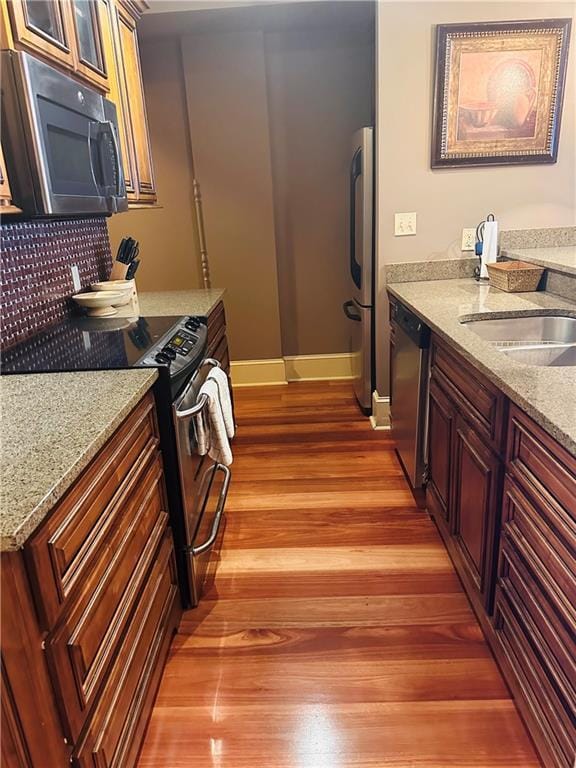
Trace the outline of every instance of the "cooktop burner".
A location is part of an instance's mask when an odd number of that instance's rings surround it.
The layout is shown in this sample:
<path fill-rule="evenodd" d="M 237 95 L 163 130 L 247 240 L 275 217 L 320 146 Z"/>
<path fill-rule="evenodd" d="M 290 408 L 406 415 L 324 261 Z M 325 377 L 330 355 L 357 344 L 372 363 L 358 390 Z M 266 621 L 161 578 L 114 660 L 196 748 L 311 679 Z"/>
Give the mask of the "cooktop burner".
<path fill-rule="evenodd" d="M 117 369 L 146 366 L 166 366 L 170 371 L 170 375 L 175 376 L 203 355 L 206 339 L 206 327 L 204 318 L 171 316 L 155 317 L 143 317 L 135 318 L 73 318 L 54 325 L 5 352 L 2 356 L 2 373 L 22 373 Z"/>

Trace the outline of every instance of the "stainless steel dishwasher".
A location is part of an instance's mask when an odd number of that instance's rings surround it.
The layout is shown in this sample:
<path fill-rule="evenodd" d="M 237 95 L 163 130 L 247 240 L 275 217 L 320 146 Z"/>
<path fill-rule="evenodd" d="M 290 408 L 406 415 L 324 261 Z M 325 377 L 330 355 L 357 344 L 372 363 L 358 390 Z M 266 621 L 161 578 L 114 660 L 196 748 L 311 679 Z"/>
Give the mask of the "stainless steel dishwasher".
<path fill-rule="evenodd" d="M 396 445 L 396 449 L 407 476 L 415 489 L 421 488 L 426 482 L 428 412 L 428 387 L 430 330 L 417 316 L 400 303 L 393 303 L 391 314 L 391 362 L 390 379 L 391 401 L 390 407 L 392 435 Z"/>

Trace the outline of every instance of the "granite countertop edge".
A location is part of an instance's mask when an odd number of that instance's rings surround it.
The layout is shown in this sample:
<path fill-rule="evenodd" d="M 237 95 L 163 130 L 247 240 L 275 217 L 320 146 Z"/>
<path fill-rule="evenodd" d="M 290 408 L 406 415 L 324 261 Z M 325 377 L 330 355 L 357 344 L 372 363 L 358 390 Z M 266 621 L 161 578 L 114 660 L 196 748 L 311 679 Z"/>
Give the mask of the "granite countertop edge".
<path fill-rule="evenodd" d="M 497 372 L 487 363 L 479 359 L 474 352 L 462 344 L 447 330 L 430 318 L 424 310 L 418 306 L 418 302 L 408 299 L 401 291 L 407 285 L 400 283 L 395 287 L 394 283 L 386 286 L 388 291 L 418 316 L 436 333 L 501 390 L 510 400 L 521 408 L 551 435 L 574 456 L 576 456 L 576 435 L 567 432 L 523 395 L 508 381 Z M 566 307 L 535 308 L 534 310 L 504 310 L 469 312 L 457 316 L 453 320 L 460 325 L 460 319 L 482 319 L 533 315 L 542 314 L 553 316 L 562 314 L 576 317 L 576 304 L 574 308 Z M 568 304 L 559 298 L 559 303 Z"/>
<path fill-rule="evenodd" d="M 201 288 L 197 289 L 143 291 L 139 293 L 140 314 L 154 316 L 187 315 L 208 316 L 217 305 L 224 297 L 226 289 L 214 288 Z"/>
<path fill-rule="evenodd" d="M 46 494 L 9 534 L 5 532 L 0 535 L 0 552 L 16 551 L 20 549 L 26 541 L 42 523 L 58 501 L 62 499 L 65 494 L 139 402 L 152 387 L 157 379 L 157 370 L 151 370 L 148 377 L 137 385 L 124 404 L 116 411 L 114 416 L 100 431 L 83 451 L 79 453 L 76 459 L 61 476 L 58 482 L 54 484 Z M 138 373 L 143 373 L 139 368 Z"/>

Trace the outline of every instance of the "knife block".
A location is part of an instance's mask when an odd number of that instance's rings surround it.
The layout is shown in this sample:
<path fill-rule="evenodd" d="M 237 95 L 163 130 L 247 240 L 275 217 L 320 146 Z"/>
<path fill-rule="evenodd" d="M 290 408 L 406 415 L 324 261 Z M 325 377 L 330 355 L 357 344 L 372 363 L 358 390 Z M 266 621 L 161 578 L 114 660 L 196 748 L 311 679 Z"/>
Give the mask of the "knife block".
<path fill-rule="evenodd" d="M 130 297 L 130 301 L 126 304 L 117 308 L 117 317 L 140 317 L 140 310 L 135 280 L 132 280 L 132 291 Z"/>

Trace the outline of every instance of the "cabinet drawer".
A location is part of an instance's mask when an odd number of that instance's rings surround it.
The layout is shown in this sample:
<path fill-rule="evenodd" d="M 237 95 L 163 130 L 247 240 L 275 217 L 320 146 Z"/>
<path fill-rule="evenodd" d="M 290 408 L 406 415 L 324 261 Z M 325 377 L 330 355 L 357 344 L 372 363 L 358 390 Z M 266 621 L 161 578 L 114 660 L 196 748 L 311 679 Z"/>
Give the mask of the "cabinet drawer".
<path fill-rule="evenodd" d="M 221 367 L 226 373 L 230 374 L 230 363 L 228 345 L 226 336 L 224 336 L 214 350 L 209 356 L 214 358 L 220 362 Z"/>
<path fill-rule="evenodd" d="M 555 687 L 563 692 L 564 698 L 571 702 L 571 708 L 576 714 L 576 644 L 574 640 L 576 636 L 576 624 L 572 621 L 565 621 L 556 612 L 541 584 L 527 566 L 515 548 L 514 543 L 506 539 L 502 547 L 499 566 L 499 584 L 501 591 L 509 597 L 510 601 L 522 607 L 524 613 L 538 630 L 539 646 L 542 650 L 542 666 L 547 678 L 556 680 Z"/>
<path fill-rule="evenodd" d="M 168 517 L 166 509 L 160 456 L 156 456 L 149 465 L 134 496 L 126 504 L 123 514 L 128 524 L 118 529 L 118 534 L 111 543 L 106 571 L 92 593 L 85 592 L 46 640 L 46 653 L 67 733 L 74 741 L 78 738 L 89 709 L 93 703 L 115 655 L 136 600 L 160 541 L 166 529 Z"/>
<path fill-rule="evenodd" d="M 221 300 L 212 311 L 207 318 L 207 348 L 209 349 L 213 347 L 219 336 L 224 335 L 226 323 L 224 305 Z"/>
<path fill-rule="evenodd" d="M 566 546 L 563 540 L 557 536 L 553 527 L 549 526 L 546 518 L 521 491 L 511 478 L 507 476 L 505 484 L 503 510 L 503 534 L 514 547 L 539 584 L 546 597 L 563 622 L 572 626 L 576 633 L 576 608 L 573 597 L 576 593 L 576 559 L 574 546 Z"/>
<path fill-rule="evenodd" d="M 83 588 L 87 574 L 100 567 L 109 555 L 109 539 L 118 523 L 127 500 L 138 481 L 137 474 L 159 444 L 152 395 L 148 394 L 122 425 L 114 436 L 101 451 L 36 534 L 26 544 L 24 550 L 28 570 L 36 600 L 41 628 L 47 631 L 54 625 L 75 588 Z"/>
<path fill-rule="evenodd" d="M 554 756 L 554 764 L 560 768 L 573 768 L 573 762 L 576 749 L 576 733 L 573 725 L 575 714 L 569 703 L 559 694 L 554 681 L 548 678 L 542 659 L 545 654 L 539 646 L 541 637 L 533 622 L 523 614 L 522 606 L 512 604 L 511 594 L 505 594 L 499 585 L 497 593 L 495 615 L 495 627 L 498 639 L 523 695 L 524 702 L 538 726 L 549 752 Z"/>
<path fill-rule="evenodd" d="M 431 364 L 433 377 L 454 401 L 465 418 L 476 428 L 492 449 L 500 454 L 504 449 L 505 417 L 506 397 L 473 367 L 433 337 Z"/>
<path fill-rule="evenodd" d="M 546 525 L 552 527 L 572 548 L 576 548 L 576 458 L 572 456 L 526 415 L 513 405 L 510 411 L 508 435 L 507 469 L 524 491 L 538 502 L 538 506 L 546 520 Z"/>
<path fill-rule="evenodd" d="M 175 567 L 171 534 L 167 532 L 161 543 L 159 552 L 139 597 L 125 637 L 109 677 L 103 689 L 97 706 L 73 759 L 75 765 L 88 768 L 94 766 L 126 768 L 132 763 L 126 756 L 132 745 L 132 734 L 142 714 L 142 706 L 151 683 L 151 670 L 155 666 L 167 637 L 175 628 L 175 605 L 177 593 Z"/>

